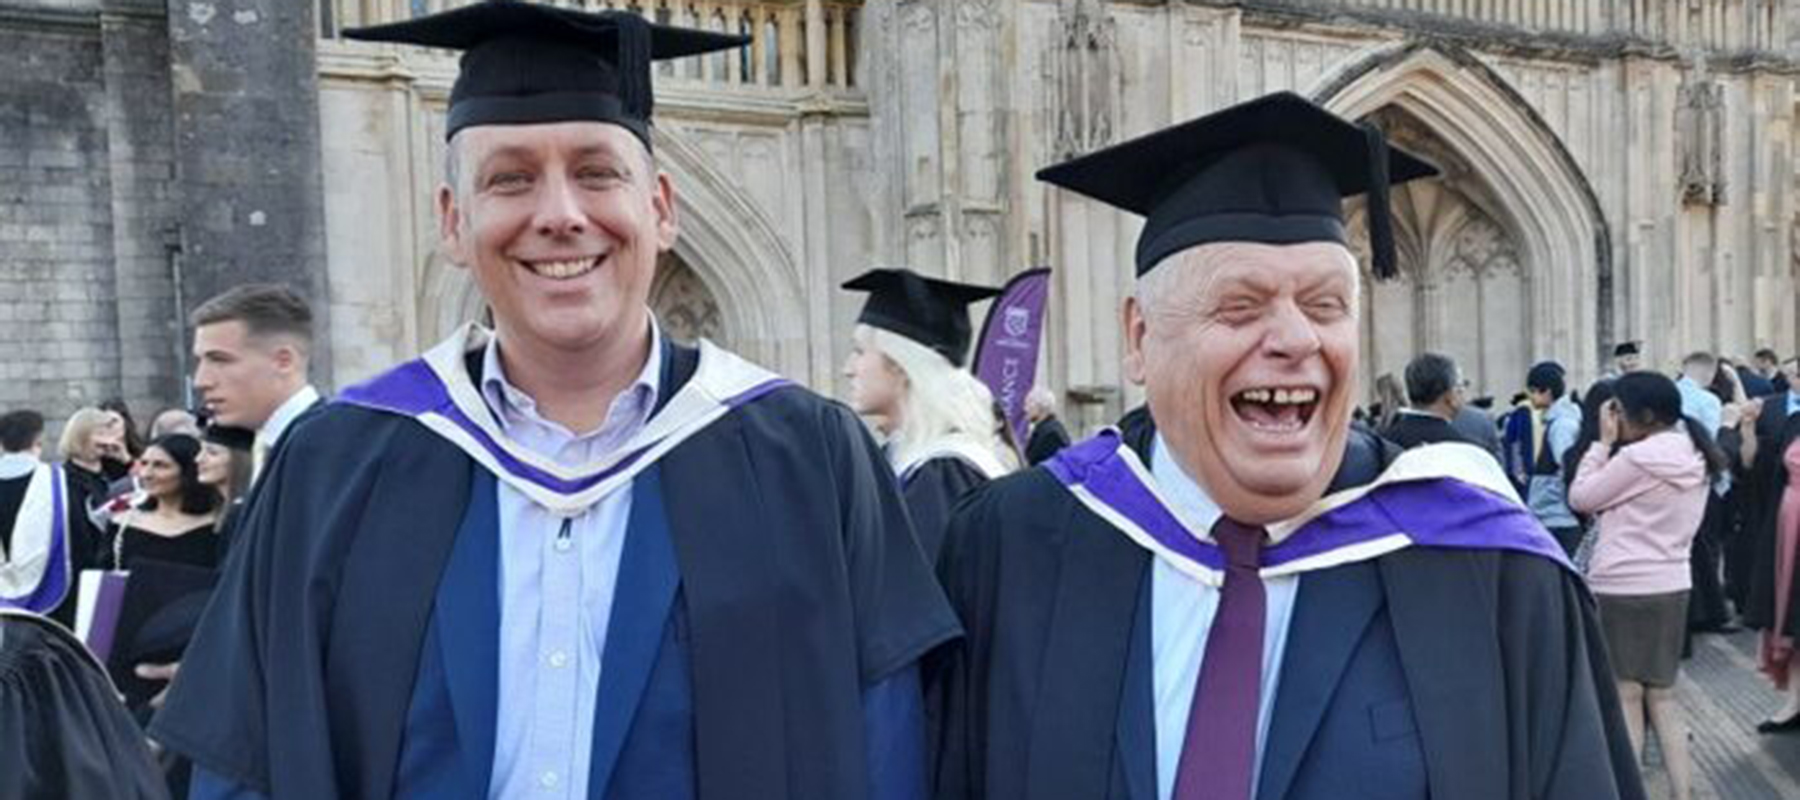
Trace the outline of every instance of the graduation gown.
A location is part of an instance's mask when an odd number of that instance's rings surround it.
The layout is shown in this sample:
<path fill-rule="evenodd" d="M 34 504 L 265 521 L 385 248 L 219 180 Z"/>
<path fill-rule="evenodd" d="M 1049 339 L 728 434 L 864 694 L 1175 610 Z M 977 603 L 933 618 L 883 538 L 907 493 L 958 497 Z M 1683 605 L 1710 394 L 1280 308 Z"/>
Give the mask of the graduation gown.
<path fill-rule="evenodd" d="M 1275 705 L 1261 764 L 1258 800 L 1441 798 L 1460 800 L 1599 800 L 1644 797 L 1589 597 L 1576 576 L 1552 558 L 1510 551 L 1412 546 L 1368 560 L 1302 573 Z M 994 482 L 971 497 L 952 521 L 939 572 L 968 632 L 962 643 L 933 656 L 927 680 L 939 728 L 935 737 L 937 797 L 943 800 L 1154 800 L 1157 788 L 1149 585 L 1153 555 L 1078 501 L 1049 470 L 1041 467 Z M 1358 429 L 1332 491 L 1367 483 L 1394 451 Z M 1132 448 L 1146 455 L 1155 430 L 1141 414 L 1124 421 Z"/>
<path fill-rule="evenodd" d="M 106 798 L 110 800 L 164 800 L 169 794 L 139 727 L 119 701 L 101 665 L 71 633 L 48 620 L 19 611 L 0 608 L 0 800 L 26 800 L 32 798 Z"/>
<path fill-rule="evenodd" d="M 970 492 L 989 482 L 989 477 L 966 460 L 949 455 L 930 459 L 918 465 L 903 476 L 902 493 L 920 545 L 928 562 L 935 563 L 942 546 L 945 531 L 956 503 Z"/>
<path fill-rule="evenodd" d="M 1071 438 L 1066 428 L 1056 416 L 1049 416 L 1032 426 L 1025 451 L 1028 464 L 1034 466 L 1050 458 L 1071 443 Z"/>
<path fill-rule="evenodd" d="M 689 661 L 697 797 L 863 797 L 866 790 L 862 694 L 960 631 L 911 534 L 891 472 L 853 412 L 787 384 L 729 411 L 663 453 L 654 464 L 676 565 Z M 439 586 L 473 495 L 473 471 L 481 461 L 417 419 L 339 401 L 297 422 L 248 506 L 224 576 L 152 734 L 215 775 L 275 798 L 391 797 Z M 671 345 L 665 352 L 664 396 L 679 395 L 702 357 L 692 349 Z"/>
<path fill-rule="evenodd" d="M 1782 499 L 1790 478 L 1784 460 L 1785 452 L 1800 436 L 1800 414 L 1785 415 L 1786 394 L 1771 396 L 1757 422 L 1758 451 L 1751 471 L 1748 501 L 1749 573 L 1748 603 L 1743 613 L 1746 626 L 1765 631 L 1775 623 L 1777 530 Z M 1791 593 L 1787 617 L 1787 636 L 1800 636 L 1800 591 Z"/>

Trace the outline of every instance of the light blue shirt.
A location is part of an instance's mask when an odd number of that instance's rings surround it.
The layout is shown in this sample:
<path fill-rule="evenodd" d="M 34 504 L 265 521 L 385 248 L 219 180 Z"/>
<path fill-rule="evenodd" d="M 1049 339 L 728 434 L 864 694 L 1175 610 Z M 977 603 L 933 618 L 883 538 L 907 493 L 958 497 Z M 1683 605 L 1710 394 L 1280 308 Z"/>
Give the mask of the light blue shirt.
<path fill-rule="evenodd" d="M 1691 417 L 1701 424 L 1708 433 L 1716 437 L 1723 424 L 1722 419 L 1723 406 L 1719 398 L 1684 375 L 1676 383 L 1681 396 L 1683 416 Z"/>
<path fill-rule="evenodd" d="M 630 485 L 621 487 L 579 516 L 565 519 L 536 504 L 504 482 L 497 482 L 501 565 L 500 652 L 494 761 L 488 792 L 494 798 L 587 798 L 597 688 L 631 504 Z M 534 400 L 509 382 L 500 362 L 497 339 L 490 341 L 484 356 L 482 395 L 508 439 L 562 466 L 575 467 L 606 456 L 625 444 L 647 424 L 660 389 L 661 337 L 653 322 L 650 355 L 634 384 L 614 399 L 600 428 L 580 435 L 539 415 Z"/>
<path fill-rule="evenodd" d="M 1190 710 L 1210 629 L 1219 605 L 1221 591 L 1184 574 L 1161 558 L 1152 559 L 1152 648 L 1156 735 L 1157 797 L 1161 800 L 1172 800 Z M 1253 791 L 1260 778 L 1260 767 L 1279 681 L 1279 674 L 1299 586 L 1299 575 L 1265 578 L 1266 620 L 1256 748 L 1257 777 L 1253 781 Z M 1180 468 L 1159 434 L 1152 449 L 1151 472 L 1159 492 L 1185 526 L 1194 531 L 1208 531 L 1223 514 L 1207 493 Z"/>
<path fill-rule="evenodd" d="M 1683 415 L 1695 420 L 1716 440 L 1723 427 L 1723 403 L 1717 396 L 1685 375 L 1676 381 L 1681 397 Z M 1714 492 L 1723 497 L 1731 488 L 1731 473 L 1726 469 L 1714 478 Z"/>
<path fill-rule="evenodd" d="M 1800 391 L 1790 390 L 1787 395 L 1787 411 L 1788 415 L 1800 414 Z"/>

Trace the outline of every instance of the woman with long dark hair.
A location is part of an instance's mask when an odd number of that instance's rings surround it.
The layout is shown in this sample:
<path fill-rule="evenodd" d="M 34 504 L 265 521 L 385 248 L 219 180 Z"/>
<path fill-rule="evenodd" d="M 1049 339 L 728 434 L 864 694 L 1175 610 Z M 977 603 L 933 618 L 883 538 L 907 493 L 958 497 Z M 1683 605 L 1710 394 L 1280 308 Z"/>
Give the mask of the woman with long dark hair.
<path fill-rule="evenodd" d="M 1614 398 L 1613 379 L 1603 378 L 1588 388 L 1581 401 L 1581 421 L 1577 439 L 1565 456 L 1562 467 L 1562 474 L 1565 491 L 1571 486 L 1579 473 L 1583 459 L 1600 438 L 1600 422 L 1605 405 Z M 1583 529 L 1582 537 L 1572 557 L 1579 568 L 1585 573 L 1591 557 L 1596 527 L 1594 518 L 1585 514 L 1576 514 Z"/>
<path fill-rule="evenodd" d="M 1569 491 L 1569 504 L 1574 511 L 1597 516 L 1597 535 L 1587 578 L 1598 603 L 1601 622 L 1632 743 L 1641 756 L 1647 721 L 1656 732 L 1676 800 L 1691 797 L 1691 770 L 1685 717 L 1675 694 L 1691 587 L 1690 551 L 1704 514 L 1713 476 L 1724 468 L 1724 458 L 1703 426 L 1682 415 L 1681 393 L 1671 378 L 1652 372 L 1630 372 L 1613 381 L 1614 398 L 1600 407 L 1598 439 L 1584 454 Z"/>
<path fill-rule="evenodd" d="M 140 504 L 115 520 L 118 529 L 113 538 L 113 567 L 127 570 L 134 559 L 146 558 L 207 568 L 216 567 L 214 536 L 220 494 L 200 479 L 198 463 L 202 442 L 188 434 L 173 434 L 149 443 L 133 468 L 145 498 Z"/>

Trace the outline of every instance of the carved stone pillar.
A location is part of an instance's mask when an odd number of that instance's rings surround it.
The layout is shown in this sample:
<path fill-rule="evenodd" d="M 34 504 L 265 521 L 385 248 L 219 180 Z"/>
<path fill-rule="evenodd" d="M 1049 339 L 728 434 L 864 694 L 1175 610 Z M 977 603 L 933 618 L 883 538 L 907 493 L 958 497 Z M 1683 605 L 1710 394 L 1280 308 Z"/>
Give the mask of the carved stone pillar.
<path fill-rule="evenodd" d="M 894 168 L 888 177 L 899 184 L 889 198 L 896 202 L 902 238 L 886 247 L 882 258 L 897 259 L 923 272 L 979 282 L 997 282 L 1020 267 L 1022 228 L 1012 221 L 1020 175 L 1012 163 L 1017 117 L 1010 79 L 1016 64 L 1015 25 L 1018 4 L 1001 0 L 897 0 L 869 3 L 864 14 L 873 41 L 863 50 L 871 60 L 870 92 L 874 129 L 896 131 L 878 142 L 880 159 Z"/>

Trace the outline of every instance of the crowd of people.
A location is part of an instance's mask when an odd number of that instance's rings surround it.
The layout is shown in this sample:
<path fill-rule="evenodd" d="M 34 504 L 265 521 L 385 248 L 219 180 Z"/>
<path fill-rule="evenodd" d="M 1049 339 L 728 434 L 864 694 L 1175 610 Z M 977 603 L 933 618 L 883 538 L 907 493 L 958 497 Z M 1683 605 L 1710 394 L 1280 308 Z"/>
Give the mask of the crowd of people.
<path fill-rule="evenodd" d="M 647 306 L 656 263 L 679 237 L 674 181 L 655 167 L 651 62 L 742 47 L 742 37 L 651 24 L 641 16 L 493 0 L 345 36 L 464 50 L 447 113 L 447 175 L 436 199 L 445 256 L 468 269 L 493 317 L 326 401 L 307 381 L 313 322 L 305 300 L 279 285 L 245 285 L 206 301 L 191 316 L 197 408 L 164 410 L 142 434 L 121 403 L 76 411 L 64 424 L 58 457 L 43 458 L 44 417 L 22 410 L 0 416 L 0 604 L 21 609 L 0 614 L 0 757 L 29 751 L 33 770 L 0 772 L 0 795 L 225 799 L 354 797 L 923 798 L 1640 800 L 1643 742 L 1656 735 L 1679 799 L 1693 784 L 1676 678 L 1688 633 L 1750 626 L 1762 631 L 1760 664 L 1788 699 L 1757 727 L 1773 735 L 1800 727 L 1793 578 L 1800 516 L 1800 373 L 1770 352 L 1743 367 L 1696 353 L 1678 378 L 1643 369 L 1626 345 L 1613 374 L 1577 392 L 1560 364 L 1535 364 L 1504 414 L 1482 410 L 1452 358 L 1426 353 L 1374 386 L 1380 404 L 1357 410 L 1363 268 L 1348 246 L 1343 199 L 1366 194 L 1370 275 L 1398 274 L 1388 188 L 1435 174 L 1432 166 L 1296 94 L 1271 94 L 1044 169 L 1041 181 L 1145 218 L 1123 314 L 1123 372 L 1148 401 L 1097 434 L 1072 443 L 1047 391 L 1032 392 L 1024 442 L 970 370 L 971 305 L 998 292 L 898 268 L 873 269 L 840 288 L 867 295 L 849 343 L 846 404 L 829 400 L 719 348 L 670 340 Z M 125 588 L 109 620 L 97 597 L 118 576 Z M 83 632 L 99 663 L 52 618 Z"/>
<path fill-rule="evenodd" d="M 1643 369 L 1640 343 L 1618 344 L 1608 374 L 1585 388 L 1569 386 L 1563 366 L 1549 361 L 1531 366 L 1510 409 L 1492 414 L 1492 398 L 1468 398 L 1468 386 L 1452 358 L 1431 352 L 1408 363 L 1401 380 L 1384 375 L 1381 384 L 1405 387 L 1357 415 L 1386 439 L 1403 448 L 1450 441 L 1484 449 L 1503 467 L 1515 490 L 1583 574 L 1598 603 L 1600 620 L 1634 747 L 1641 750 L 1647 729 L 1656 733 L 1677 799 L 1691 796 L 1691 765 L 1685 721 L 1675 694 L 1680 662 L 1690 651 L 1693 634 L 1736 632 L 1747 626 L 1760 632 L 1759 666 L 1784 699 L 1754 726 L 1760 733 L 1800 732 L 1800 662 L 1792 657 L 1797 605 L 1793 592 L 1794 524 L 1800 513 L 1800 492 L 1791 491 L 1800 442 L 1800 361 L 1762 348 L 1748 362 L 1696 351 L 1667 373 Z"/>

